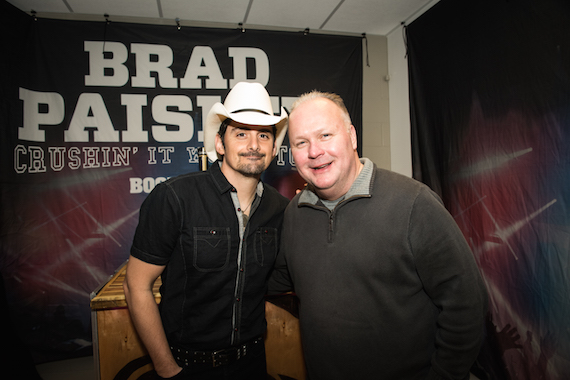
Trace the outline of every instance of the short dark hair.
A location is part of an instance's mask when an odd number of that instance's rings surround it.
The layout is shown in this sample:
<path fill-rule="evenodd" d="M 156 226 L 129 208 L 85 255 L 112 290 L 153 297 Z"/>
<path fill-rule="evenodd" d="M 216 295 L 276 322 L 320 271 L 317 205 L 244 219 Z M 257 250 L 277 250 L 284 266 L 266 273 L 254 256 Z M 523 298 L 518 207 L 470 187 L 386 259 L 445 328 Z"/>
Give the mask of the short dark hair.
<path fill-rule="evenodd" d="M 228 118 L 224 119 L 221 124 L 219 129 L 218 134 L 221 138 L 222 142 L 225 140 L 223 139 L 228 126 L 231 123 L 232 119 Z"/>
<path fill-rule="evenodd" d="M 225 146 L 224 137 L 228 126 L 230 125 L 233 120 L 229 118 L 226 118 L 221 124 L 218 133 L 225 148 Z M 276 126 L 272 124 L 271 128 L 272 126 L 271 130 L 275 141 L 276 135 Z"/>

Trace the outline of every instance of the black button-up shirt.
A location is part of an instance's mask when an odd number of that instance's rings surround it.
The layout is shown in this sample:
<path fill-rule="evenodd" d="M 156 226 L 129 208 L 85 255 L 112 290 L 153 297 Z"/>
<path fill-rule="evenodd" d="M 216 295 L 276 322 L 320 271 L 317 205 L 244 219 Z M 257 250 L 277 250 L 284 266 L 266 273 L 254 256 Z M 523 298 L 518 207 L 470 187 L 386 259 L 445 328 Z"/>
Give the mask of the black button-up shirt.
<path fill-rule="evenodd" d="M 143 261 L 157 265 L 166 265 L 162 278 L 160 310 L 164 328 L 170 344 L 194 350 L 210 350 L 224 348 L 248 341 L 264 333 L 266 326 L 264 315 L 264 296 L 267 290 L 267 278 L 273 266 L 279 245 L 279 237 L 283 215 L 288 199 L 266 184 L 256 209 L 252 210 L 243 235 L 240 240 L 240 224 L 231 193 L 235 190 L 215 162 L 207 172 L 197 172 L 179 176 L 157 185 L 141 206 L 139 221 L 130 254 Z"/>

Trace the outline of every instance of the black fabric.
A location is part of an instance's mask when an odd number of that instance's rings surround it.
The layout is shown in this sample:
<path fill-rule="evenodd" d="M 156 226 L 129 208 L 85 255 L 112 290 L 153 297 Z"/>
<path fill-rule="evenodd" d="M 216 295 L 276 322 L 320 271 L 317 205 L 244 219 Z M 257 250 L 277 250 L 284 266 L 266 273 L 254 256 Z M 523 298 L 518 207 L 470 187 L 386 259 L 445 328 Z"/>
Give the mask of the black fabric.
<path fill-rule="evenodd" d="M 242 242 L 239 231 L 239 226 L 231 196 L 233 187 L 224 176 L 218 164 L 214 163 L 207 172 L 192 173 L 176 177 L 158 185 L 143 203 L 131 253 L 135 258 L 157 265 L 166 265 L 162 278 L 160 310 L 165 332 L 171 345 L 193 350 L 215 350 L 247 342 L 263 334 L 266 327 L 264 316 L 264 298 L 267 288 L 266 282 L 278 252 L 283 212 L 289 201 L 273 188 L 265 184 L 261 201 L 250 217 Z M 238 260 L 239 244 L 242 244 L 242 257 Z"/>
<path fill-rule="evenodd" d="M 570 2 L 563 0 L 480 1 L 468 3 L 450 0 L 442 0 L 409 25 L 406 30 L 410 85 L 413 162 L 413 175 L 439 193 L 467 239 L 489 289 L 490 305 L 485 332 L 486 339 L 473 372 L 481 379 L 509 379 L 570 378 L 570 363 L 559 358 L 570 358 L 570 333 L 567 328 L 570 311 L 569 235 L 570 223 L 570 148 Z"/>
<path fill-rule="evenodd" d="M 14 322 L 36 363 L 69 358 L 92 352 L 90 293 L 101 286 L 128 257 L 140 205 L 156 185 L 171 177 L 199 170 L 198 152 L 202 145 L 203 120 L 214 101 L 223 100 L 236 80 L 256 80 L 264 83 L 273 100 L 275 113 L 283 106 L 287 109 L 298 94 L 315 89 L 337 92 L 345 99 L 357 130 L 362 131 L 362 39 L 358 37 L 271 31 L 184 27 L 122 23 L 113 21 L 74 21 L 31 17 L 5 1 L 0 1 L 0 48 L 2 52 L 0 63 L 0 235 L 2 241 L 0 267 L 5 279 L 8 302 L 15 316 Z M 304 182 L 295 171 L 286 140 L 262 179 L 289 199 Z"/>

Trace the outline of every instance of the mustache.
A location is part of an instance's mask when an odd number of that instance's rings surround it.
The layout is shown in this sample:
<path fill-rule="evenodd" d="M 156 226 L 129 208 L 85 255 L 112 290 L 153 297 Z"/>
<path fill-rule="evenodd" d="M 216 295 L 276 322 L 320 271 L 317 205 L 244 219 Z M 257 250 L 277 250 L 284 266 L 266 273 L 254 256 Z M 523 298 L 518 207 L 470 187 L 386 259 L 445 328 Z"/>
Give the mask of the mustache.
<path fill-rule="evenodd" d="M 239 155 L 243 157 L 253 157 L 262 158 L 266 156 L 266 154 L 258 152 L 249 152 L 247 153 L 240 153 Z"/>

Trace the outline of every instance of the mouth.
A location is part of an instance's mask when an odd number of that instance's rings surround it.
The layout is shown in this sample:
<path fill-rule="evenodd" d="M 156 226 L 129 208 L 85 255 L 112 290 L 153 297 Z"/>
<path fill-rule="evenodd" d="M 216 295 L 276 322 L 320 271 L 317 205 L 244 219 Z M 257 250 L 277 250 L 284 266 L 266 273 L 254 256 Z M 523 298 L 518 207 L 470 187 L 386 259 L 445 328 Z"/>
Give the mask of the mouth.
<path fill-rule="evenodd" d="M 314 171 L 319 171 L 324 169 L 330 166 L 333 163 L 328 163 L 318 166 L 317 166 L 310 168 Z"/>
<path fill-rule="evenodd" d="M 260 159 L 264 157 L 265 157 L 265 155 L 260 153 L 250 153 L 246 154 L 241 154 L 241 158 L 242 157 L 250 159 Z"/>

